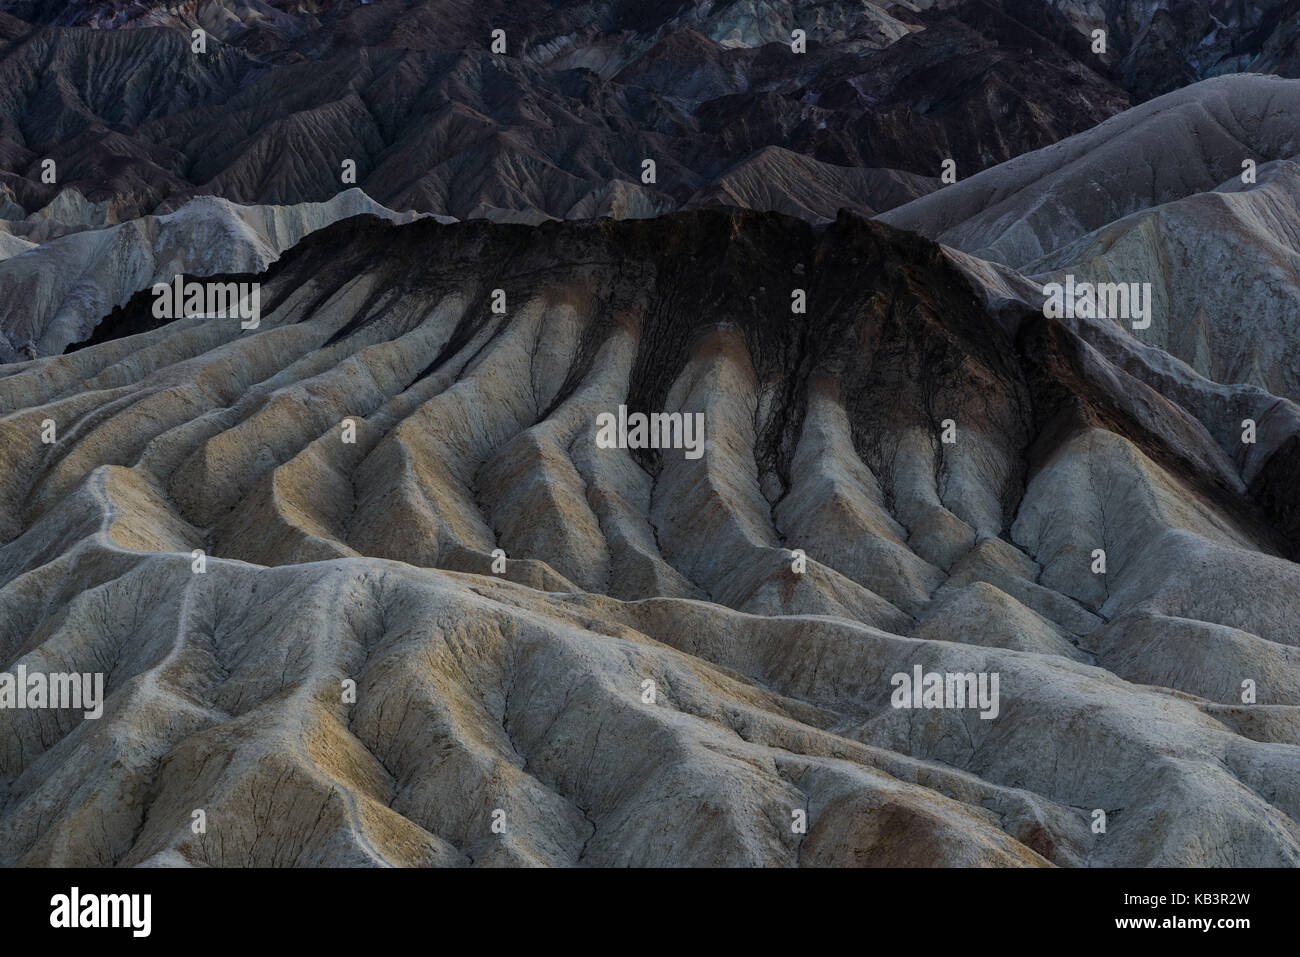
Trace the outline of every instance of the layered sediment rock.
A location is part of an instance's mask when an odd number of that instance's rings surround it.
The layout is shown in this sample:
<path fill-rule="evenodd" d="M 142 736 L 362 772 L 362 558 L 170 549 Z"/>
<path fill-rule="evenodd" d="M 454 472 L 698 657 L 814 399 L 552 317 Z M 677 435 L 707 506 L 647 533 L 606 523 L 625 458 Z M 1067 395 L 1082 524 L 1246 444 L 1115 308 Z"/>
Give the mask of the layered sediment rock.
<path fill-rule="evenodd" d="M 1276 515 L 1295 513 L 1295 443 L 1262 430 L 1249 480 L 1240 451 L 1193 397 L 1153 387 L 1163 369 L 1134 350 L 1107 356 L 1078 331 L 982 284 L 976 263 L 920 237 L 843 212 L 824 228 L 782 215 L 708 210 L 651 219 L 519 226 L 353 218 L 310 234 L 257 277 L 264 306 L 258 329 L 227 319 L 156 319 L 146 290 L 97 325 L 93 341 L 64 355 L 0 367 L 0 656 L 7 664 L 107 673 L 105 715 L 97 721 L 60 711 L 0 711 L 0 846 L 7 864 L 672 864 L 1252 865 L 1300 863 L 1300 665 L 1292 623 L 1300 584 L 1296 536 Z M 632 412 L 704 414 L 705 450 L 602 448 L 595 420 L 623 405 Z M 996 717 L 968 708 L 896 708 L 894 675 L 925 671 L 999 676 Z"/>

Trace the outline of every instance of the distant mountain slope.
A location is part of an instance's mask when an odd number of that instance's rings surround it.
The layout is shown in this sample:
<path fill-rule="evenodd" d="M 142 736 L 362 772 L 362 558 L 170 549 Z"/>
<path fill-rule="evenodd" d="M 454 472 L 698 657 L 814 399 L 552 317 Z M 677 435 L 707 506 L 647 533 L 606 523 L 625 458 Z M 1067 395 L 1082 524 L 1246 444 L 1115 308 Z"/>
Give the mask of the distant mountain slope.
<path fill-rule="evenodd" d="M 993 309 L 1043 308 L 1047 283 L 1124 283 L 1150 287 L 1150 326 L 1138 330 L 1128 317 L 1064 317 L 1061 321 L 1110 362 L 1191 412 L 1233 457 L 1246 483 L 1272 482 L 1267 464 L 1273 452 L 1300 437 L 1300 160 L 1300 82 L 1243 75 L 1207 81 L 1149 102 L 1065 142 L 1024 156 L 881 215 L 878 219 L 925 233 L 945 243 L 946 255 L 968 275 Z M 1246 419 L 1259 434 L 1256 442 L 1242 442 Z M 1256 160 L 1250 182 L 1243 182 L 1243 159 Z"/>
<path fill-rule="evenodd" d="M 762 205 L 833 217 L 829 203 L 842 194 L 859 211 L 888 209 L 894 192 L 888 181 L 878 196 L 824 185 L 849 174 L 801 162 L 794 153 L 840 169 L 890 169 L 933 180 L 950 158 L 961 178 L 1090 128 L 1145 98 L 1218 74 L 1253 70 L 1300 76 L 1298 0 L 1264 0 L 1251 6 L 1141 0 L 1103 5 L 1065 0 L 952 0 L 918 4 L 795 0 L 647 4 L 615 2 L 431 2 L 326 0 L 311 3 L 123 2 L 64 4 L 9 0 L 0 19 L 0 180 L 29 212 L 46 204 L 66 185 L 107 206 L 116 221 L 175 208 L 195 194 L 215 194 L 241 203 L 280 204 L 325 200 L 343 184 L 342 163 L 356 162 L 356 185 L 387 207 L 525 222 L 599 215 L 654 215 L 708 195 L 726 201 L 737 186 L 719 180 L 747 157 L 761 155 L 774 183 Z M 207 30 L 208 52 L 192 53 L 190 30 Z M 41 182 L 41 162 L 57 161 L 58 185 Z M 492 30 L 505 30 L 506 53 L 490 52 Z M 1093 52 L 1093 29 L 1107 31 L 1106 52 Z M 806 53 L 791 50 L 795 30 L 806 33 Z M 657 163 L 653 182 L 641 179 L 647 158 Z M 784 187 L 805 195 L 772 196 Z"/>
<path fill-rule="evenodd" d="M 1259 166 L 1257 183 L 1245 186 L 1237 176 L 1218 188 L 1127 216 L 1036 262 L 1027 264 L 1024 271 L 1040 282 L 1062 281 L 1068 272 L 1079 282 L 1152 282 L 1154 305 L 1152 327 L 1140 337 L 1188 363 L 1203 375 L 1218 382 L 1250 384 L 1300 402 L 1300 160 L 1286 160 Z"/>
<path fill-rule="evenodd" d="M 895 207 L 930 192 L 939 185 L 937 178 L 927 178 L 895 170 L 834 167 L 776 147 L 769 147 L 743 160 L 685 203 L 686 208 L 714 205 L 726 205 L 758 210 L 783 212 L 813 222 L 830 222 L 843 207 L 868 216 Z"/>
<path fill-rule="evenodd" d="M 1108 77 L 1105 60 L 1086 52 L 1064 19 L 1039 16 L 1031 27 L 997 4 L 928 5 L 851 3 L 589 4 L 413 4 L 383 0 L 365 5 L 127 4 L 58 9 L 11 3 L 10 9 L 59 26 L 9 24 L 10 41 L 0 43 L 0 179 L 28 212 L 46 204 L 65 186 L 110 205 L 117 220 L 174 208 L 194 194 L 213 194 L 242 203 L 285 204 L 326 199 L 341 187 L 344 160 L 356 162 L 356 185 L 389 208 L 532 221 L 590 215 L 590 209 L 662 212 L 710 189 L 740 160 L 777 148 L 841 168 L 888 168 L 932 180 L 950 158 L 965 175 L 1090 127 L 1128 106 L 1131 96 Z M 210 32 L 206 54 L 192 53 L 189 29 L 201 25 Z M 892 185 L 880 196 L 858 197 L 861 209 L 888 209 Z M 807 174 L 808 165 L 794 160 L 776 178 L 789 182 Z M 507 53 L 489 51 L 493 28 L 506 29 Z M 45 159 L 57 163 L 57 187 L 40 182 Z M 796 28 L 806 32 L 807 52 L 791 50 Z M 642 180 L 646 159 L 657 163 L 653 182 Z M 602 206 L 611 188 L 625 196 Z"/>
<path fill-rule="evenodd" d="M 1086 132 L 966 179 L 880 216 L 883 221 L 921 233 L 967 253 L 1021 268 L 1124 216 L 1157 205 L 1211 190 L 1243 172 L 1246 159 L 1261 164 L 1300 156 L 1300 81 L 1261 76 L 1234 76 L 1208 80 L 1136 107 Z"/>

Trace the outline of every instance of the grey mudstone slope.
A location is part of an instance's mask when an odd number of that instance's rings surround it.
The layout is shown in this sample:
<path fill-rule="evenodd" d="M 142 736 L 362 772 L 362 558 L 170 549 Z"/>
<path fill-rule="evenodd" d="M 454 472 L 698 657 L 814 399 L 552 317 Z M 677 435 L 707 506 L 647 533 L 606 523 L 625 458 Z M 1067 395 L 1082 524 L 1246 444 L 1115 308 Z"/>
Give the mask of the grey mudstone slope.
<path fill-rule="evenodd" d="M 1192 414 L 1233 459 L 1243 481 L 1258 493 L 1280 478 L 1275 452 L 1296 442 L 1300 418 L 1300 158 L 1300 81 L 1243 76 L 1218 78 L 1154 100 L 1090 131 L 943 189 L 940 203 L 925 197 L 878 218 L 918 230 L 945 243 L 945 255 L 967 275 L 993 310 L 1043 309 L 1045 285 L 1052 282 L 1150 284 L 1150 327 L 1138 329 L 1127 317 L 1067 318 L 1061 320 L 1106 360 Z M 1260 434 L 1259 442 L 1245 442 L 1248 421 Z M 1278 512 L 1276 518 L 1290 529 L 1296 520 Z"/>
<path fill-rule="evenodd" d="M 61 353 L 68 345 L 88 338 L 102 317 L 154 283 L 171 283 L 177 274 L 192 276 L 261 271 L 308 233 L 339 220 L 361 214 L 379 215 L 397 221 L 410 222 L 416 214 L 390 212 L 354 187 L 323 203 L 304 203 L 293 206 L 242 206 L 214 197 L 197 197 L 172 214 L 142 217 L 119 224 L 94 226 L 81 208 L 80 194 L 70 191 L 59 195 L 78 199 L 63 205 L 55 203 L 24 220 L 18 235 L 0 239 L 22 244 L 0 263 L 0 361 Z"/>
<path fill-rule="evenodd" d="M 921 233 L 972 255 L 1020 268 L 1124 216 L 1211 189 L 1242 173 L 1245 159 L 1262 164 L 1300 156 L 1300 81 L 1268 76 L 1245 75 L 1215 78 L 1153 100 L 1052 146 L 1023 155 L 881 215 L 882 221 Z"/>

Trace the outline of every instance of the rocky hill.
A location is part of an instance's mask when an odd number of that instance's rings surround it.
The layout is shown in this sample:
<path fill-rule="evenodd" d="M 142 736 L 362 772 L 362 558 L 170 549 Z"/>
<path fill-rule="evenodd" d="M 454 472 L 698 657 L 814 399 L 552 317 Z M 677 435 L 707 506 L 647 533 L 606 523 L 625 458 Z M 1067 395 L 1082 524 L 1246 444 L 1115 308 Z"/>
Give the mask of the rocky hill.
<path fill-rule="evenodd" d="M 525 226 L 352 218 L 311 234 L 261 274 L 264 319 L 252 332 L 224 319 L 155 320 L 144 292 L 99 325 L 94 343 L 64 356 L 4 366 L 0 649 L 6 662 L 108 672 L 104 718 L 5 710 L 0 841 L 9 864 L 706 864 L 1285 865 L 1300 861 L 1300 660 L 1292 623 L 1299 585 L 1295 438 L 1260 439 L 1261 480 L 1244 481 L 1236 448 L 1184 407 L 1034 308 L 988 305 L 987 292 L 934 243 L 846 213 L 824 228 L 777 214 L 701 211 L 653 219 Z M 706 453 L 601 447 L 595 423 L 618 409 L 704 414 Z M 922 670 L 1000 676 L 998 712 L 895 708 L 893 677 Z M 805 291 L 807 313 L 792 313 L 792 289 Z M 206 810 L 207 832 L 191 832 L 193 810 Z"/>

